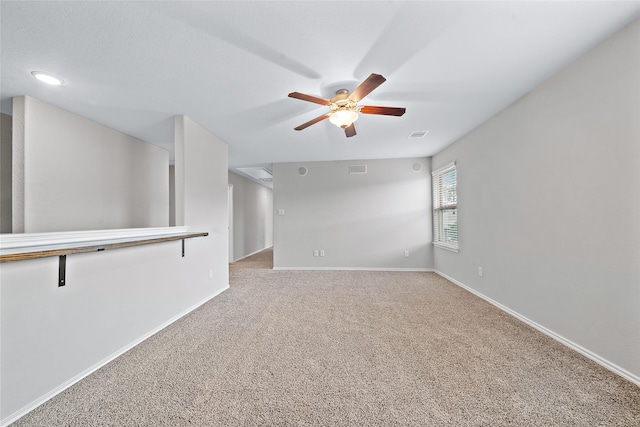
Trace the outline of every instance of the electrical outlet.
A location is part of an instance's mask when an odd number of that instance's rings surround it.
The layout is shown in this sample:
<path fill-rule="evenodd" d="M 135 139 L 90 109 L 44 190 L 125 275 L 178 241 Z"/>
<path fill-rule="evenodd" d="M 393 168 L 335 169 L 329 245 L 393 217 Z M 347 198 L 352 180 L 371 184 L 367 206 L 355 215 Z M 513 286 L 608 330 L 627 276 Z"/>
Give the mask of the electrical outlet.
<path fill-rule="evenodd" d="M 409 257 L 409 252 L 410 251 L 406 250 L 404 252 L 404 257 L 407 258 Z"/>
<path fill-rule="evenodd" d="M 317 250 L 313 250 L 313 255 L 314 257 L 318 257 L 319 255 L 319 251 Z"/>
<path fill-rule="evenodd" d="M 321 256 L 319 257 L 324 257 L 325 255 L 325 250 L 320 250 L 319 255 Z"/>
<path fill-rule="evenodd" d="M 211 269 L 209 269 L 209 273 L 208 275 L 209 279 L 212 279 L 213 277 L 213 270 Z"/>
<path fill-rule="evenodd" d="M 483 277 L 483 267 L 479 266 L 478 269 L 478 276 Z"/>

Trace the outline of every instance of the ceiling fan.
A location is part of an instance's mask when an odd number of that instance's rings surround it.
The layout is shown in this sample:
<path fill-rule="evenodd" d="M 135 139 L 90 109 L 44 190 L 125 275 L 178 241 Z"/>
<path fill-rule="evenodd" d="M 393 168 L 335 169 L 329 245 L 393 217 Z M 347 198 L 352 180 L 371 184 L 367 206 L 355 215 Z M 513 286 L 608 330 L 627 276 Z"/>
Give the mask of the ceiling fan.
<path fill-rule="evenodd" d="M 329 100 L 324 99 L 296 92 L 292 92 L 288 96 L 294 98 L 322 105 L 328 106 L 331 111 L 307 122 L 295 128 L 296 132 L 302 130 L 312 125 L 328 118 L 332 123 L 341 128 L 345 129 L 345 133 L 348 138 L 356 135 L 354 123 L 358 118 L 358 113 L 367 114 L 397 116 L 402 116 L 407 109 L 403 108 L 372 106 L 358 106 L 357 103 L 379 86 L 387 80 L 382 75 L 376 74 L 371 74 L 368 78 L 361 83 L 352 93 L 345 89 L 341 89 L 337 91 L 335 96 Z"/>

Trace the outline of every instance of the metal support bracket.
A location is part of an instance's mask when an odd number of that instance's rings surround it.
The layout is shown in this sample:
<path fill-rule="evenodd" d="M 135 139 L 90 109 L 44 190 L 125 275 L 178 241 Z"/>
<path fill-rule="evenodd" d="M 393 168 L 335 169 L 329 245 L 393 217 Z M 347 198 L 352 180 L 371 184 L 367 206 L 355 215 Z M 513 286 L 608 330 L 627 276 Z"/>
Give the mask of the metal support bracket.
<path fill-rule="evenodd" d="M 66 282 L 65 283 L 66 277 L 66 255 L 60 255 L 59 258 L 59 277 L 58 286 L 60 287 L 65 286 Z"/>
<path fill-rule="evenodd" d="M 181 255 L 185 258 L 186 251 L 185 240 L 190 238 L 199 237 L 206 237 L 210 233 L 202 232 L 196 233 L 179 233 L 175 235 L 153 235 L 143 238 L 133 238 L 114 241 L 110 240 L 100 240 L 84 242 L 78 242 L 77 246 L 70 247 L 66 244 L 53 245 L 45 250 L 39 251 L 18 251 L 14 253 L 4 253 L 0 248 L 0 263 L 58 256 L 59 257 L 58 280 L 58 287 L 62 287 L 66 286 L 66 259 L 68 254 L 74 254 L 106 251 L 104 250 L 144 245 L 163 242 L 181 240 Z"/>

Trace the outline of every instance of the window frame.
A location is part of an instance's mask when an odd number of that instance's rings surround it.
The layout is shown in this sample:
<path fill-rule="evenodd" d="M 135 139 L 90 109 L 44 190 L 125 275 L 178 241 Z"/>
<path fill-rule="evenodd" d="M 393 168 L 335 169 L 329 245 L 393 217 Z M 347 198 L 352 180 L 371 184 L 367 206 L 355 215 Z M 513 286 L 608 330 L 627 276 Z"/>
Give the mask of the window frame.
<path fill-rule="evenodd" d="M 437 247 L 458 253 L 459 249 L 458 221 L 457 212 L 457 167 L 456 162 L 452 162 L 432 172 L 432 188 L 433 210 L 432 222 L 433 228 L 433 235 L 432 244 Z M 446 238 L 451 235 L 446 230 L 445 226 L 444 213 L 452 211 L 455 216 L 455 240 L 449 242 Z M 443 177 L 451 172 L 455 170 L 455 180 L 453 188 L 453 201 L 444 201 L 442 195 L 446 193 L 451 194 L 451 188 L 445 189 L 443 186 Z"/>

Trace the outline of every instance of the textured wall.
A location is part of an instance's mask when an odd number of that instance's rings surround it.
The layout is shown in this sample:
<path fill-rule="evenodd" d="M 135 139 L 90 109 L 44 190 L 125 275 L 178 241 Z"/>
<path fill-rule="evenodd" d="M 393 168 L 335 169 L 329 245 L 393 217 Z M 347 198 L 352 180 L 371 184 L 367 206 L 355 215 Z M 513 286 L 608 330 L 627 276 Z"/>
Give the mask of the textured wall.
<path fill-rule="evenodd" d="M 168 151 L 29 97 L 14 98 L 14 125 L 13 139 L 14 155 L 13 188 L 14 232 L 40 232 L 169 226 Z"/>
<path fill-rule="evenodd" d="M 426 158 L 406 159 L 341 161 L 304 163 L 274 163 L 274 266 L 281 268 L 334 268 L 425 269 L 432 268 L 431 184 L 430 159 Z M 367 174 L 349 174 L 349 165 L 367 165 Z M 325 257 L 315 257 L 313 250 L 325 250 Z M 300 175 L 299 167 L 306 167 L 307 175 Z M 416 164 L 421 166 L 419 171 L 413 170 Z M 278 215 L 278 210 L 284 210 L 284 215 Z M 409 251 L 409 257 L 404 257 L 404 251 Z"/>
<path fill-rule="evenodd" d="M 187 250 L 196 250 L 202 264 L 200 268 L 191 272 L 193 285 L 199 284 L 201 296 L 216 293 L 228 286 L 228 159 L 228 148 L 227 144 L 185 116 L 175 116 L 175 139 L 176 153 L 175 164 L 176 212 L 182 212 L 182 223 L 175 225 L 187 225 L 191 231 L 205 231 L 209 233 L 209 237 L 202 239 L 192 239 L 188 244 Z M 214 280 L 202 280 L 206 278 Z"/>
<path fill-rule="evenodd" d="M 12 233 L 12 120 L 11 116 L 4 114 L 0 114 L 0 207 L 0 233 Z"/>
<path fill-rule="evenodd" d="M 433 158 L 434 169 L 455 160 L 458 168 L 458 207 L 460 252 L 456 254 L 435 248 L 435 266 L 438 270 L 585 349 L 593 355 L 632 373 L 640 380 L 640 25 L 636 22 L 547 81 L 514 104 Z M 477 275 L 477 266 L 484 267 L 484 278 Z"/>
<path fill-rule="evenodd" d="M 234 239 L 233 246 L 234 250 L 233 259 L 237 260 L 273 245 L 273 193 L 271 189 L 252 181 L 237 174 L 229 172 L 229 184 L 233 184 L 233 233 Z"/>
<path fill-rule="evenodd" d="M 175 200 L 175 166 L 170 164 L 169 169 L 169 226 L 176 226 L 176 217 L 175 212 L 176 207 Z"/>

